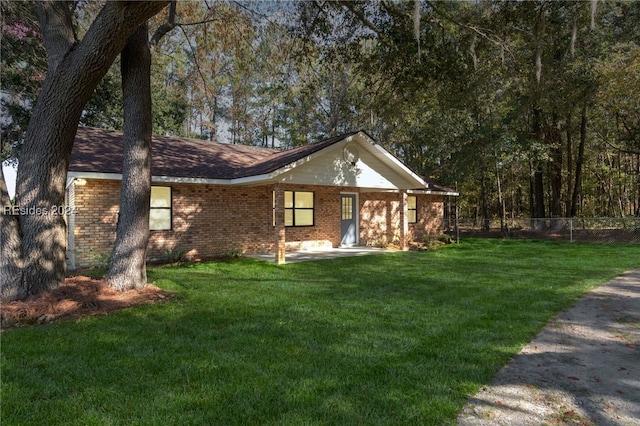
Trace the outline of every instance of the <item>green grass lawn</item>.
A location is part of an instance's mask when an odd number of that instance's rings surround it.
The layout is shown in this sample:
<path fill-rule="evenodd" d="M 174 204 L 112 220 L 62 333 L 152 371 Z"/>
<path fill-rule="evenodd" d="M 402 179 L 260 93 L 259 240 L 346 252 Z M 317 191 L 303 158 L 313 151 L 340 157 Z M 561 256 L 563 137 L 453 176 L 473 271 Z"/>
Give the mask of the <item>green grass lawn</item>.
<path fill-rule="evenodd" d="M 251 259 L 150 269 L 148 278 L 163 288 L 178 292 L 171 303 L 133 308 L 110 315 L 7 331 L 1 335 L 1 425 L 120 425 L 349 424 L 453 424 L 466 399 L 490 379 L 552 317 L 590 289 L 629 269 L 640 267 L 640 246 L 472 239 L 433 251 L 384 254 L 277 266 Z"/>

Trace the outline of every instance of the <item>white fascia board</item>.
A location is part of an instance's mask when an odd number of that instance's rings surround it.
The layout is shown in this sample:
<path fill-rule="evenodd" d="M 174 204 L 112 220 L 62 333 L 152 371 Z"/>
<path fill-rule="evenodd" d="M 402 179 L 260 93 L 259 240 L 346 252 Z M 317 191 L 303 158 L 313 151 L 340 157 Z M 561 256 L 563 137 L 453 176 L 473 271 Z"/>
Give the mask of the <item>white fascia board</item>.
<path fill-rule="evenodd" d="M 112 173 L 88 172 L 79 172 L 69 171 L 67 174 L 67 181 L 69 182 L 75 179 L 82 179 L 80 178 L 88 179 L 92 179 L 115 180 L 122 180 L 122 174 Z"/>
<path fill-rule="evenodd" d="M 418 195 L 431 195 L 454 196 L 459 196 L 459 193 L 455 192 L 449 192 L 434 190 L 429 190 L 427 189 L 423 190 L 420 189 L 416 190 L 404 190 L 409 196 L 413 194 Z M 372 192 L 379 193 L 399 193 L 403 190 L 398 189 L 389 189 L 367 188 L 361 188 L 359 192 L 364 193 Z"/>
<path fill-rule="evenodd" d="M 230 180 L 224 179 L 217 179 L 195 178 L 179 177 L 157 176 L 152 176 L 152 182 L 159 183 L 181 183 L 204 184 L 226 185 L 230 185 Z"/>
<path fill-rule="evenodd" d="M 258 175 L 239 178 L 234 179 L 227 181 L 229 185 L 249 185 L 254 184 L 267 183 L 273 177 L 269 174 L 261 174 L 263 175 Z"/>
<path fill-rule="evenodd" d="M 428 183 L 418 175 L 411 170 L 388 151 L 383 147 L 372 139 L 364 132 L 359 132 L 357 135 L 361 137 L 364 140 L 368 142 L 370 146 L 376 150 L 375 152 L 381 156 L 386 163 L 390 165 L 390 167 L 398 169 L 405 173 L 415 180 L 419 186 L 423 186 L 428 189 Z"/>
<path fill-rule="evenodd" d="M 152 183 L 181 183 L 200 184 L 223 185 L 237 185 L 257 183 L 266 181 L 271 177 L 268 175 L 258 175 L 249 177 L 233 179 L 218 179 L 196 178 L 181 177 L 159 176 L 152 176 Z M 84 172 L 76 172 L 68 171 L 67 186 L 71 184 L 76 179 L 91 179 L 114 180 L 122 180 L 122 174 L 112 173 Z"/>
<path fill-rule="evenodd" d="M 391 189 L 371 188 L 366 188 L 362 187 L 364 188 L 360 188 L 360 192 L 363 193 L 400 193 L 401 191 L 402 190 L 396 189 Z"/>
<path fill-rule="evenodd" d="M 454 196 L 459 196 L 459 192 L 449 191 L 427 190 L 423 190 L 419 189 L 421 190 L 407 190 L 407 194 L 412 194 L 433 195 Z"/>

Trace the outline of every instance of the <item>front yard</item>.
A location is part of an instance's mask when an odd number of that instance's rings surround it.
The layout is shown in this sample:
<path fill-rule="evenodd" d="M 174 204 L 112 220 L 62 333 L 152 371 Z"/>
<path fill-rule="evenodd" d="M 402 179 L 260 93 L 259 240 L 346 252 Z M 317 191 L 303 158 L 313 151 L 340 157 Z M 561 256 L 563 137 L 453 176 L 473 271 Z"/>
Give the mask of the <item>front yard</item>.
<path fill-rule="evenodd" d="M 231 424 L 453 424 L 462 405 L 553 317 L 588 290 L 626 270 L 640 267 L 640 246 L 471 239 L 433 251 L 384 254 L 277 266 L 245 258 L 237 261 L 154 268 L 149 271 L 150 282 L 178 294 L 168 303 L 137 307 L 108 315 L 5 331 L 1 336 L 1 424 L 31 425 Z"/>

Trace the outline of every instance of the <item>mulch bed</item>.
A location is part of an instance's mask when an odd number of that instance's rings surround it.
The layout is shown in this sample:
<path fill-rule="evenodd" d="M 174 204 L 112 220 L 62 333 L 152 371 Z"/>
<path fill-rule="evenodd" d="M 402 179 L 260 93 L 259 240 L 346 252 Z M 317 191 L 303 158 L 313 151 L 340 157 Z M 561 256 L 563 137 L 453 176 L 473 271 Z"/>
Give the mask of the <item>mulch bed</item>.
<path fill-rule="evenodd" d="M 109 288 L 104 280 L 82 276 L 74 276 L 66 278 L 63 285 L 52 291 L 46 291 L 23 300 L 0 304 L 0 329 L 4 330 L 8 328 L 50 323 L 50 322 L 61 319 L 77 319 L 83 317 L 108 314 L 110 312 L 142 304 L 156 303 L 165 301 L 172 297 L 173 293 L 161 289 L 148 283 L 144 288 L 122 292 Z"/>

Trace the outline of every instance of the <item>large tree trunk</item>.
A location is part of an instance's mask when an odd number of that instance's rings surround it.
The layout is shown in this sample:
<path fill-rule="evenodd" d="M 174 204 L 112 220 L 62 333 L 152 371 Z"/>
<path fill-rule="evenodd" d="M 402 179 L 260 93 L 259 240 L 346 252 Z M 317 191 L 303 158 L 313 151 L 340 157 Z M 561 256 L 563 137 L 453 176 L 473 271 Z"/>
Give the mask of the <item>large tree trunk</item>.
<path fill-rule="evenodd" d="M 2 210 L 0 213 L 0 246 L 0 279 L 0 300 L 5 301 L 10 301 L 22 298 L 26 295 L 21 285 L 22 254 L 18 218 L 14 213 L 13 208 L 8 192 L 2 168 L 0 163 L 0 207 Z"/>
<path fill-rule="evenodd" d="M 149 234 L 149 223 L 151 172 L 151 149 L 152 127 L 150 73 L 151 59 L 148 41 L 148 31 L 147 24 L 142 24 L 131 36 L 121 55 L 121 67 L 124 107 L 124 152 L 122 185 L 120 201 L 120 208 L 116 239 L 106 280 L 109 286 L 121 291 L 144 287 L 147 281 L 146 272 L 146 257 Z"/>
<path fill-rule="evenodd" d="M 17 205 L 26 212 L 19 217 L 24 258 L 21 283 L 21 293 L 26 295 L 57 287 L 64 279 L 66 268 L 66 224 L 60 210 L 63 205 L 67 170 L 78 123 L 84 106 L 135 28 L 166 6 L 167 2 L 107 2 L 92 24 L 81 42 L 77 44 L 69 39 L 69 21 L 65 12 L 57 2 L 42 2 L 39 8 L 49 63 L 49 69 L 29 123 L 20 157 L 17 179 Z M 13 253 L 17 250 L 3 240 L 0 244 L 4 253 Z M 4 256 L 0 261 L 3 265 L 6 261 Z"/>

